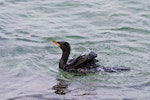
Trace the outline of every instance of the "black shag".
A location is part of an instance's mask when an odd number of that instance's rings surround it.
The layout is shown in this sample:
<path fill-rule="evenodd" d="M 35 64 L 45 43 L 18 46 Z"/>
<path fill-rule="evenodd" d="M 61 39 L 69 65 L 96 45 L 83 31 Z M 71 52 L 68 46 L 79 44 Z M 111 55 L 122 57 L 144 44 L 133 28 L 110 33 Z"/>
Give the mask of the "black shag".
<path fill-rule="evenodd" d="M 98 60 L 94 58 L 98 57 L 97 56 L 97 54 L 93 52 L 91 52 L 88 54 L 81 55 L 69 61 L 68 60 L 70 54 L 71 48 L 69 43 L 65 41 L 58 41 L 60 42 L 52 40 L 52 42 L 56 45 L 62 50 L 62 54 L 59 64 L 59 68 L 63 70 L 68 72 L 79 73 L 89 73 L 101 71 L 112 72 L 117 72 L 126 71 L 130 70 L 130 68 L 122 66 L 108 67 L 104 67 L 95 63 L 98 62 Z"/>

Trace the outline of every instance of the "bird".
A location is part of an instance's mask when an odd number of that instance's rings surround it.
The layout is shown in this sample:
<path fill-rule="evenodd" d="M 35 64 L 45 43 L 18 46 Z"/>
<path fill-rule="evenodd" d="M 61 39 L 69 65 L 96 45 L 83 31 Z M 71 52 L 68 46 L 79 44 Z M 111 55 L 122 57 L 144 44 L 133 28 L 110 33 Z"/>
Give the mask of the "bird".
<path fill-rule="evenodd" d="M 117 72 L 128 71 L 131 69 L 128 67 L 123 66 L 119 66 L 109 67 L 110 66 L 105 67 L 101 65 L 98 65 L 97 62 L 100 61 L 96 59 L 97 55 L 96 53 L 92 51 L 87 54 L 80 55 L 74 58 L 69 61 L 68 60 L 70 55 L 71 49 L 71 47 L 69 43 L 65 41 L 59 41 L 51 40 L 54 44 L 62 50 L 62 54 L 59 62 L 59 69 L 61 69 L 67 72 L 76 73 L 80 73 L 84 74 L 89 73 L 93 73 L 101 71 L 110 72 Z"/>

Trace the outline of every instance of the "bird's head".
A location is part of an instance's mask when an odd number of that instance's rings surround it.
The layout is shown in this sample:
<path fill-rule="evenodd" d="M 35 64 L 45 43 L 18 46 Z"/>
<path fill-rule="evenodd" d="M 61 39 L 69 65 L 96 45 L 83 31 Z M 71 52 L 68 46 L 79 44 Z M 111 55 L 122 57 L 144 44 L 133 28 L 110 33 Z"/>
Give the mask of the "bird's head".
<path fill-rule="evenodd" d="M 61 49 L 63 52 L 68 51 L 70 51 L 70 44 L 68 42 L 64 41 L 58 41 L 52 40 L 53 43 L 60 48 L 61 48 Z"/>

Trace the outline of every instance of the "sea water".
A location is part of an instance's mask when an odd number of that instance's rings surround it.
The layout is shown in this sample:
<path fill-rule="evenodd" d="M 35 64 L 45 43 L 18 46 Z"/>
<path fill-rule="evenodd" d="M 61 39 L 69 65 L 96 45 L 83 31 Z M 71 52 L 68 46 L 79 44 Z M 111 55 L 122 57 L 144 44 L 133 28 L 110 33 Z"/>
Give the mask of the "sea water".
<path fill-rule="evenodd" d="M 150 0 L 1 0 L 0 3 L 0 99 L 3 100 L 75 100 L 144 100 L 149 100 L 150 96 Z M 73 75 L 59 70 L 58 65 L 62 51 L 53 44 L 52 44 L 51 40 L 58 40 L 68 41 L 70 44 L 72 49 L 69 59 L 88 52 L 93 51 L 97 53 L 99 61 L 98 65 L 109 66 L 123 65 L 131 68 L 131 71 L 120 73 L 112 73 L 102 72 L 80 76 Z M 62 89 L 58 86 L 64 87 Z"/>

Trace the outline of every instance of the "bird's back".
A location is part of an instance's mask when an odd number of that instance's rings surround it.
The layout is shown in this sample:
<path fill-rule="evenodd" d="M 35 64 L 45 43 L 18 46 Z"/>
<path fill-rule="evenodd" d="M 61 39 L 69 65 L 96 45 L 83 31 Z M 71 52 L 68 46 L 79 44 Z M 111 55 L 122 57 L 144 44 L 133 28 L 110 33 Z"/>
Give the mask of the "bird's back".
<path fill-rule="evenodd" d="M 88 53 L 90 54 L 81 55 L 69 61 L 69 64 L 66 65 L 65 69 L 69 71 L 77 72 L 82 70 L 84 72 L 85 71 L 89 71 L 97 67 L 98 67 L 96 63 L 98 60 L 94 59 L 97 57 L 97 54 L 93 52 Z"/>

